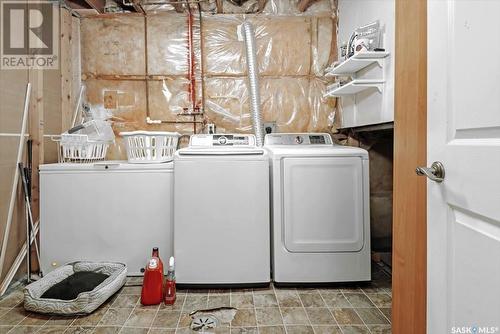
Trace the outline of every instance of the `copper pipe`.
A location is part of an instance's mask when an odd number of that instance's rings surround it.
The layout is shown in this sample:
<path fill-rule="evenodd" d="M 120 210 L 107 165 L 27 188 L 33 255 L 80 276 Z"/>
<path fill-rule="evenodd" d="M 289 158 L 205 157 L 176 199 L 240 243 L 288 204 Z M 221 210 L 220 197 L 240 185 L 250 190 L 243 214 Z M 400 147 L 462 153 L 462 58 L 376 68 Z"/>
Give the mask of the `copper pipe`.
<path fill-rule="evenodd" d="M 203 69 L 204 71 L 203 63 L 204 65 L 203 59 L 204 41 L 203 43 L 202 21 L 202 12 L 200 3 L 197 4 L 198 9 L 199 29 L 199 36 L 200 44 L 199 53 L 200 57 L 199 58 L 200 80 L 201 105 L 201 110 L 203 111 L 205 100 L 205 91 L 204 78 Z"/>
<path fill-rule="evenodd" d="M 145 71 L 146 75 L 145 84 L 146 89 L 145 93 L 146 97 L 146 116 L 150 116 L 150 112 L 149 93 L 149 83 L 148 76 L 149 72 L 148 61 L 148 28 L 147 16 L 144 16 L 144 41 L 145 49 L 144 47 L 145 53 Z"/>
<path fill-rule="evenodd" d="M 187 3 L 188 15 L 188 68 L 189 90 L 190 95 L 192 112 L 194 113 L 197 108 L 196 101 L 196 90 L 195 67 L 194 47 L 193 40 L 193 17 L 191 9 L 189 3 Z M 196 134 L 197 132 L 196 123 L 197 123 L 195 114 L 193 114 L 193 133 Z"/>
<path fill-rule="evenodd" d="M 203 124 L 206 122 L 202 121 L 198 121 L 200 120 L 194 121 L 187 121 L 169 120 L 161 120 L 156 122 L 163 124 L 190 124 L 194 123 Z M 153 123 L 156 124 L 158 123 Z"/>
<path fill-rule="evenodd" d="M 189 91 L 191 102 L 191 107 L 194 112 L 196 105 L 196 86 L 195 88 L 196 81 L 194 72 L 195 66 L 194 52 L 193 37 L 193 17 L 190 6 L 187 6 L 188 10 L 188 71 L 189 87 Z"/>
<path fill-rule="evenodd" d="M 199 121 L 197 120 L 154 120 L 149 117 L 146 118 L 146 123 L 150 125 L 167 124 L 190 124 L 194 123 L 205 124 L 206 121 L 204 119 Z"/>

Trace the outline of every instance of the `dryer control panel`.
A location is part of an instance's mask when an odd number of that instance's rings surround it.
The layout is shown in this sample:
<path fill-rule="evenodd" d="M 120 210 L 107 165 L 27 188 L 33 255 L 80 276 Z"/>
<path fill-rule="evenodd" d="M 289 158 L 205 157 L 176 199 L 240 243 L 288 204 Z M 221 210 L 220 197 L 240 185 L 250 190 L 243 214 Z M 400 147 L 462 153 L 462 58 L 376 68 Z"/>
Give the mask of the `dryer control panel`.
<path fill-rule="evenodd" d="M 189 147 L 204 147 L 208 148 L 213 147 L 256 147 L 256 140 L 254 135 L 246 134 L 199 134 L 190 136 L 190 140 Z"/>
<path fill-rule="evenodd" d="M 294 134 L 290 133 L 282 134 L 276 133 L 278 134 L 269 134 L 265 136 L 265 145 L 327 145 L 331 146 L 333 142 L 331 136 L 325 133 L 296 133 Z"/>

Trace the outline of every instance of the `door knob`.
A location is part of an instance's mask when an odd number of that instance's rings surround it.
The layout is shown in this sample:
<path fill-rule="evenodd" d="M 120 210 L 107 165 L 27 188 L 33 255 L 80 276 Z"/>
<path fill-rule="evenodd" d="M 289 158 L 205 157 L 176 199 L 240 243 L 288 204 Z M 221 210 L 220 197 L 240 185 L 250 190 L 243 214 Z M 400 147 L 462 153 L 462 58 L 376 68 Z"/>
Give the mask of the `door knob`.
<path fill-rule="evenodd" d="M 442 163 L 438 161 L 434 162 L 433 162 L 430 168 L 426 167 L 417 167 L 416 170 L 416 174 L 420 176 L 426 176 L 431 180 L 440 183 L 444 180 L 445 175 L 445 171 L 444 167 Z"/>

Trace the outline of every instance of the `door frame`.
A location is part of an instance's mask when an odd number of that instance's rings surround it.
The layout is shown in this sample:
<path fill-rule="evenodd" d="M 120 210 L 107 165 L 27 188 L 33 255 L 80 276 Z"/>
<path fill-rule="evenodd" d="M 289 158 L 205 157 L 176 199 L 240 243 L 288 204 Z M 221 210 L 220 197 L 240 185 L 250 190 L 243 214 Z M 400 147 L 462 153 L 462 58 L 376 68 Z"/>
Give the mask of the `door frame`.
<path fill-rule="evenodd" d="M 392 293 L 392 334 L 426 334 L 426 306 L 427 244 L 426 217 L 427 211 L 426 178 L 416 176 L 415 167 L 427 165 L 427 0 L 395 0 L 396 21 L 395 52 L 395 95 L 394 128 L 393 240 Z"/>

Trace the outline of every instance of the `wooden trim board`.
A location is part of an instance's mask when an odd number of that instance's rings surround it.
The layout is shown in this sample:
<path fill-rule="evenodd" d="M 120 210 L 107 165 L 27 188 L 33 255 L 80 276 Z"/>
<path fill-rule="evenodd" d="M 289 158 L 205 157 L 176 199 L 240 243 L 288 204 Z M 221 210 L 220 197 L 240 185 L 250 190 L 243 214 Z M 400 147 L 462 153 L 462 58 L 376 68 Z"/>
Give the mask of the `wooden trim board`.
<path fill-rule="evenodd" d="M 392 318 L 392 334 L 426 334 L 426 209 L 426 178 L 416 176 L 415 167 L 426 165 L 427 83 L 427 0 L 396 0 L 395 101 L 394 148 L 393 250 L 393 271 L 392 275 L 393 293 Z"/>
<path fill-rule="evenodd" d="M 73 41 L 72 34 L 72 16 L 70 12 L 66 10 L 60 10 L 60 48 L 61 52 L 60 59 L 61 83 L 61 114 L 62 130 L 64 131 L 70 128 L 74 112 L 72 104 L 73 97 L 72 62 L 72 45 Z"/>

